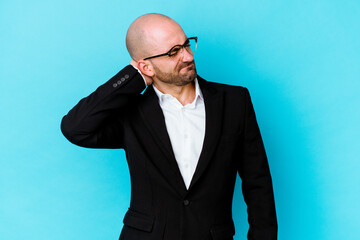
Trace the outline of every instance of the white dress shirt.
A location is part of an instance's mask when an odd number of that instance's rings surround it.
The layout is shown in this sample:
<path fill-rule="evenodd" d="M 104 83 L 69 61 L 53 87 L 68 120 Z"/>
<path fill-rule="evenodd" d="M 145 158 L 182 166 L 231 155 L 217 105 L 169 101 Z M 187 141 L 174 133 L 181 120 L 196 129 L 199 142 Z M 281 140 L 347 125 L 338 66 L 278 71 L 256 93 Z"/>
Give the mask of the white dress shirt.
<path fill-rule="evenodd" d="M 166 126 L 177 163 L 185 184 L 187 189 L 188 188 L 196 168 L 202 148 L 205 132 L 205 107 L 203 98 L 197 79 L 195 79 L 195 98 L 193 102 L 183 106 L 176 98 L 169 94 L 164 94 L 161 92 L 153 85 L 153 87 L 159 99 L 159 103 L 162 109 L 165 119 Z"/>

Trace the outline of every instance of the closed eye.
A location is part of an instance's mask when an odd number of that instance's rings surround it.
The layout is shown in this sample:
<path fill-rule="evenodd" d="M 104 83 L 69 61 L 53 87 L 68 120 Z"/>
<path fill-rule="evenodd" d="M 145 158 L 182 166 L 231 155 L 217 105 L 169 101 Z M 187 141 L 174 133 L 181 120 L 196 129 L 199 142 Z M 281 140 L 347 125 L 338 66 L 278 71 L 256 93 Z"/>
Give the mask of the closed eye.
<path fill-rule="evenodd" d="M 169 53 L 169 56 L 173 56 L 177 55 L 180 51 L 182 47 L 180 46 L 176 46 L 172 48 Z"/>

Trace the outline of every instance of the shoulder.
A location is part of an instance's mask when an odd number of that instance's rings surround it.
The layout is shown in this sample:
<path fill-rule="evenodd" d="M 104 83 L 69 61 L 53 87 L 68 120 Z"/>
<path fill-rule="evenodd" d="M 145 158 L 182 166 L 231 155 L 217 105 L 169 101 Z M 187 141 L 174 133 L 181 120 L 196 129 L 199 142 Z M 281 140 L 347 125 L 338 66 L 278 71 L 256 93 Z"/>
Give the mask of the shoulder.
<path fill-rule="evenodd" d="M 205 88 L 207 90 L 215 92 L 219 92 L 223 94 L 224 94 L 225 97 L 236 98 L 245 98 L 249 96 L 249 91 L 246 87 L 227 84 L 215 82 L 208 81 L 199 76 L 197 76 L 201 89 Z"/>

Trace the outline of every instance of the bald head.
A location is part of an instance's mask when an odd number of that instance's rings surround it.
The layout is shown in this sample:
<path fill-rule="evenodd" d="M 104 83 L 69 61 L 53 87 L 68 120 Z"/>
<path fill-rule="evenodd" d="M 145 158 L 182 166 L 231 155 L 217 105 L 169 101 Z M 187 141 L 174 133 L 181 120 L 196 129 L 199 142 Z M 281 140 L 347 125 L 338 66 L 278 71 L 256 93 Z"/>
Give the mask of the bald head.
<path fill-rule="evenodd" d="M 136 61 L 151 55 L 154 52 L 161 51 L 161 47 L 159 44 L 163 40 L 170 34 L 177 32 L 184 32 L 179 24 L 169 17 L 161 14 L 152 13 L 150 14 L 146 14 L 139 17 L 131 24 L 127 32 L 126 39 L 126 45 L 129 53 L 132 58 Z"/>

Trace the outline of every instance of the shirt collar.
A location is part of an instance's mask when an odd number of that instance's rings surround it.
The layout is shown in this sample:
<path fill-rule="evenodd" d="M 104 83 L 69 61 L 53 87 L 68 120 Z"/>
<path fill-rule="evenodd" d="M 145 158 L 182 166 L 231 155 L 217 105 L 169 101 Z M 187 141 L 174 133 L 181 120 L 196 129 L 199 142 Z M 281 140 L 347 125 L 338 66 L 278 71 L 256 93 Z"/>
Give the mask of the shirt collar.
<path fill-rule="evenodd" d="M 170 94 L 165 94 L 163 93 L 159 90 L 152 84 L 154 90 L 156 94 L 157 95 L 159 100 L 159 104 L 162 105 L 164 102 L 165 101 L 171 98 L 175 98 Z M 199 85 L 198 82 L 197 78 L 194 79 L 195 85 L 195 98 L 193 102 L 189 104 L 188 105 L 196 103 L 198 99 L 199 99 L 203 100 L 203 96 Z"/>

